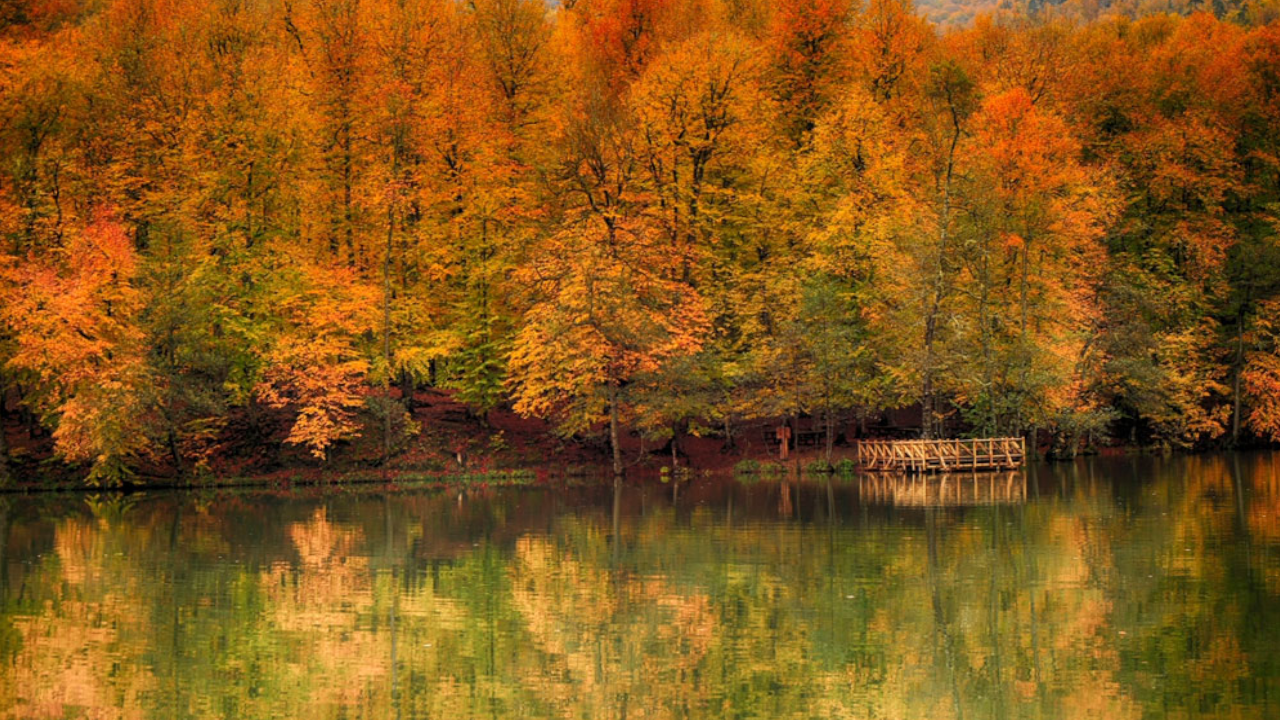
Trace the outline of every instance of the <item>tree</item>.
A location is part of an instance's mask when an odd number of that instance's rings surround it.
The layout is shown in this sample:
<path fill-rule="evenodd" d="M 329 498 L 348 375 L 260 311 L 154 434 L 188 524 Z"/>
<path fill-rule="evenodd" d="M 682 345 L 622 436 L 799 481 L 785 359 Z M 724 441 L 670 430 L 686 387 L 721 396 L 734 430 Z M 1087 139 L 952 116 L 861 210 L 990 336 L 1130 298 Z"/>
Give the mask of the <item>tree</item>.
<path fill-rule="evenodd" d="M 1246 421 L 1249 428 L 1260 436 L 1267 437 L 1273 441 L 1280 440 L 1280 320 L 1280 303 L 1273 300 L 1261 304 L 1255 326 L 1248 340 L 1253 349 L 1246 354 L 1244 366 L 1241 373 L 1241 383 L 1250 408 Z"/>
<path fill-rule="evenodd" d="M 583 432 L 607 420 L 615 475 L 623 471 L 619 434 L 630 384 L 641 373 L 655 373 L 667 360 L 687 356 L 698 350 L 707 326 L 700 297 L 685 284 L 670 277 L 678 272 L 679 259 L 659 264 L 654 260 L 664 257 L 661 235 L 643 220 L 610 216 L 606 219 L 589 213 L 564 225 L 526 272 L 537 298 L 517 335 L 510 360 L 516 410 L 524 414 L 557 417 L 566 432 Z"/>
<path fill-rule="evenodd" d="M 280 322 L 262 352 L 263 375 L 254 392 L 271 407 L 286 410 L 292 418 L 286 442 L 306 447 L 314 457 L 325 461 L 333 444 L 356 436 L 362 431 L 355 414 L 365 403 L 364 381 L 369 368 L 369 349 L 362 344 L 379 326 L 379 295 L 375 287 L 363 282 L 355 271 L 333 261 L 311 262 L 304 257 L 292 256 L 293 271 L 281 266 L 277 271 L 288 272 L 290 282 L 282 285 L 275 303 Z"/>
<path fill-rule="evenodd" d="M 1180 22 L 1165 17 L 1138 21 L 1144 32 L 1114 48 L 1112 62 L 1137 64 L 1146 78 L 1128 76 L 1135 70 L 1121 70 L 1103 83 L 1131 83 L 1116 92 L 1117 104 L 1093 109 L 1098 127 L 1094 151 L 1113 161 L 1131 198 L 1110 234 L 1108 244 L 1113 259 L 1104 297 L 1108 327 L 1101 339 L 1108 360 L 1103 369 L 1109 378 L 1109 401 L 1126 415 L 1133 437 L 1144 431 L 1167 443 L 1192 444 L 1221 436 L 1230 417 L 1228 375 L 1221 361 L 1220 326 L 1211 309 L 1225 296 L 1224 262 L 1239 236 L 1230 211 L 1245 191 L 1237 144 L 1242 71 L 1240 61 L 1241 32 L 1202 15 Z"/>
<path fill-rule="evenodd" d="M 922 120 L 920 140 L 923 151 L 914 170 L 919 194 L 898 212 L 909 222 L 904 226 L 905 256 L 915 265 L 924 286 L 913 291 L 909 301 L 920 303 L 921 345 L 918 358 L 912 362 L 912 374 L 917 374 L 920 390 L 922 435 L 929 439 L 938 433 L 941 416 L 938 408 L 940 351 L 951 322 L 956 265 L 958 185 L 963 170 L 960 164 L 969 151 L 962 144 L 969 131 L 969 121 L 977 106 L 977 88 L 965 69 L 951 59 L 932 65 L 925 93 L 927 106 Z M 928 240 L 921 242 L 912 237 L 917 233 Z"/>
<path fill-rule="evenodd" d="M 5 269 L 9 295 L 3 304 L 4 322 L 14 333 L 16 349 L 8 367 L 34 376 L 40 391 L 29 398 L 53 432 L 59 454 L 73 462 L 90 461 L 89 483 L 117 484 L 128 475 L 131 464 L 149 451 L 148 425 L 155 420 L 150 411 L 152 380 L 146 364 L 144 337 L 137 325 L 142 299 L 137 289 L 138 259 L 131 240 L 109 209 L 100 209 L 90 221 L 69 232 L 65 248 L 36 262 L 18 263 L 10 258 Z"/>
<path fill-rule="evenodd" d="M 1106 261 L 1102 238 L 1118 207 L 1105 175 L 1079 162 L 1080 149 L 1062 118 L 1033 104 L 1033 96 L 1021 87 L 987 97 L 974 118 L 974 159 L 970 165 L 964 223 L 971 227 L 960 250 L 965 321 L 958 340 L 975 362 L 959 370 L 959 387 L 976 431 L 984 435 L 1021 434 L 1029 428 L 1048 425 L 1065 412 L 1078 411 L 1083 401 L 1079 394 L 1090 379 L 1077 376 L 1098 323 L 1097 290 Z"/>
<path fill-rule="evenodd" d="M 796 146 L 802 145 L 848 73 L 847 48 L 843 46 L 853 18 L 851 5 L 845 0 L 820 0 L 813 2 L 787 0 L 776 5 L 766 45 L 773 68 L 769 76 L 770 91 L 777 103 L 780 134 Z"/>

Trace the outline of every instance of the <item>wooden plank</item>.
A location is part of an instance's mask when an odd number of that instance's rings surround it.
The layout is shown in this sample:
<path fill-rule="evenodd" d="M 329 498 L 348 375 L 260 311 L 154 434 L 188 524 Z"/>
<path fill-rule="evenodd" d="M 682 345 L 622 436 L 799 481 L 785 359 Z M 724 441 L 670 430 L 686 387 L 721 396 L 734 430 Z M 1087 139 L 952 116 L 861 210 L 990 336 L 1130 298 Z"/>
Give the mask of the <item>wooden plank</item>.
<path fill-rule="evenodd" d="M 982 438 L 967 440 L 952 439 L 934 440 L 901 440 L 895 441 L 863 440 L 856 444 L 855 457 L 860 468 L 870 470 L 894 470 L 912 472 L 953 471 L 961 469 L 982 470 L 1019 467 L 1025 460 L 1025 440 L 1021 438 Z"/>

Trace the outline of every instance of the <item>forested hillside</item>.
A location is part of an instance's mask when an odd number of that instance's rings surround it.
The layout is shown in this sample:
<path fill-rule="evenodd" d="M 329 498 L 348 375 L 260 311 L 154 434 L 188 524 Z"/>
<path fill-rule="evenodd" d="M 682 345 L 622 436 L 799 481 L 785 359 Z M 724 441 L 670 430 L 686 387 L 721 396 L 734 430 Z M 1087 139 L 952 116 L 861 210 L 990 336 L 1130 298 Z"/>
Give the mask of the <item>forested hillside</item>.
<path fill-rule="evenodd" d="M 1244 24 L 1261 25 L 1280 19 L 1280 4 L 1274 0 L 924 0 L 916 5 L 920 13 L 932 22 L 945 26 L 961 26 L 970 24 L 981 15 L 995 13 L 1018 13 L 1036 16 L 1043 15 L 1059 19 L 1071 19 L 1079 21 L 1094 21 L 1109 15 L 1134 19 L 1153 14 L 1166 13 L 1185 15 L 1206 11 L 1222 19 Z"/>
<path fill-rule="evenodd" d="M 231 434 L 253 431 L 329 459 L 352 437 L 396 437 L 412 430 L 403 404 L 416 386 L 448 387 L 479 416 L 498 406 L 553 420 L 567 434 L 714 434 L 752 417 L 834 414 L 918 406 L 925 436 L 959 422 L 976 434 L 1050 433 L 1068 447 L 1089 436 L 1188 446 L 1280 436 L 1280 24 L 1236 23 L 1205 14 L 1078 19 L 1006 15 L 942 29 L 894 0 L 577 0 L 549 10 L 541 0 L 7 0 L 0 7 L 0 368 L 5 416 L 29 412 L 51 433 L 59 456 L 110 482 L 144 462 L 181 472 L 214 464 Z"/>

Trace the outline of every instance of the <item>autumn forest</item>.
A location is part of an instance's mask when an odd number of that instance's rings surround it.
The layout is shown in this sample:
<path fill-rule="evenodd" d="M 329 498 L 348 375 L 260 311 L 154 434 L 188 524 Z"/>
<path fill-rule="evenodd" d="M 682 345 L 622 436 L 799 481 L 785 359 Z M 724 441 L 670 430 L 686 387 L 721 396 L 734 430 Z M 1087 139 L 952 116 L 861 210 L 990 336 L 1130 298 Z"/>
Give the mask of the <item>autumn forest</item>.
<path fill-rule="evenodd" d="M 622 433 L 716 436 L 751 418 L 863 416 L 891 408 L 914 413 L 917 434 L 1028 435 L 1067 450 L 1103 440 L 1187 448 L 1280 441 L 1280 11 L 1265 5 L 1224 13 L 1141 14 L 1067 5 L 981 15 L 965 26 L 933 24 L 900 0 L 492 0 L 3 0 L 0 16 L 0 423 L 31 417 L 60 459 L 88 471 L 91 482 L 114 482 L 145 466 L 176 474 L 217 465 L 229 435 L 255 433 L 318 463 L 331 462 L 356 437 L 377 439 L 388 456 L 421 428 L 407 406 L 416 388 L 444 388 L 481 420 L 497 407 L 550 422 L 564 436 L 613 438 Z M 0 432 L 0 477 L 11 463 Z"/>

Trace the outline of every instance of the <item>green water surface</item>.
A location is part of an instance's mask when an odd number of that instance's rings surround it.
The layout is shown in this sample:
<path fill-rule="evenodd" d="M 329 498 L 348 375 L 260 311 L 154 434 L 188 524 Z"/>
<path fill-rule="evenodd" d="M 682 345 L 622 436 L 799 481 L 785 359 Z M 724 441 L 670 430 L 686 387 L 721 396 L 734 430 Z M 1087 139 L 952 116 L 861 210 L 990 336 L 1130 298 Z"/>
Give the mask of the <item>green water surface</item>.
<path fill-rule="evenodd" d="M 502 490 L 339 490 L 111 495 L 0 496 L 0 718 L 65 718 L 1260 718 L 1280 718 L 1280 454 L 1082 461 L 1003 475 L 951 478 L 928 485 L 896 479 L 699 479 L 678 487 L 658 483 Z"/>

